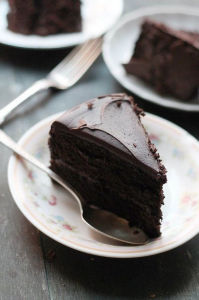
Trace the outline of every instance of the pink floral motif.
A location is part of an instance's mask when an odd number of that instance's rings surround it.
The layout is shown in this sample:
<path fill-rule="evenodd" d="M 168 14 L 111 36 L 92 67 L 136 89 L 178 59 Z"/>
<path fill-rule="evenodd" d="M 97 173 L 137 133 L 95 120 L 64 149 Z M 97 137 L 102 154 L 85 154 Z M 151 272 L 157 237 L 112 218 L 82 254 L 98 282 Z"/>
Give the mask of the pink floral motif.
<path fill-rule="evenodd" d="M 185 204 L 191 201 L 191 197 L 189 195 L 185 195 L 182 199 L 182 203 Z"/>
<path fill-rule="evenodd" d="M 51 218 L 50 221 L 52 224 L 56 224 L 58 223 L 53 220 Z"/>
<path fill-rule="evenodd" d="M 48 202 L 50 205 L 55 206 L 57 203 L 57 198 L 56 197 L 52 195 L 50 200 Z"/>
<path fill-rule="evenodd" d="M 64 219 L 62 216 L 58 215 L 54 216 L 52 216 L 55 221 L 54 220 L 55 224 L 60 224 L 62 228 L 66 229 L 67 231 L 71 231 L 76 232 L 76 227 L 74 226 L 69 225 L 66 220 L 65 222 Z"/>
<path fill-rule="evenodd" d="M 192 217 L 190 217 L 186 219 L 186 223 L 187 221 L 189 223 L 192 219 Z"/>
<path fill-rule="evenodd" d="M 40 206 L 36 201 L 32 202 L 34 203 L 35 207 L 40 207 Z"/>
<path fill-rule="evenodd" d="M 159 237 L 155 239 L 155 241 L 163 239 L 161 238 L 163 237 Z"/>
<path fill-rule="evenodd" d="M 62 224 L 63 227 L 68 230 L 71 231 L 73 230 L 72 227 L 66 224 Z"/>
<path fill-rule="evenodd" d="M 150 134 L 149 136 L 150 140 L 155 141 L 153 142 L 158 142 L 159 141 L 159 137 L 158 136 L 154 134 Z"/>
<path fill-rule="evenodd" d="M 32 182 L 34 179 L 34 175 L 33 171 L 29 170 L 31 171 L 28 171 L 28 177 Z"/>

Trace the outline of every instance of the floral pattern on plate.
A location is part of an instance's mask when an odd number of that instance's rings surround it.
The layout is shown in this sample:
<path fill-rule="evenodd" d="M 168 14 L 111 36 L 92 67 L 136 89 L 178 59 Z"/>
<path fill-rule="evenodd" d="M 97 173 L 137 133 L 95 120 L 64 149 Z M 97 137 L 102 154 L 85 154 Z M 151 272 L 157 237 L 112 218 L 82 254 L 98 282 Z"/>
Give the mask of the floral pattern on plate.
<path fill-rule="evenodd" d="M 53 183 L 49 177 L 38 169 L 20 159 L 13 156 L 10 161 L 8 175 L 10 188 L 14 199 L 22 212 L 36 227 L 55 240 L 65 245 L 78 250 L 92 254 L 111 257 L 137 257 L 151 255 L 166 251 L 176 247 L 184 243 L 198 233 L 199 229 L 199 187 L 197 183 L 199 175 L 199 144 L 193 137 L 177 126 L 167 121 L 153 115 L 147 114 L 143 121 L 146 128 L 152 141 L 157 147 L 161 157 L 168 171 L 168 183 L 164 186 L 165 200 L 165 204 L 163 208 L 162 237 L 152 240 L 149 244 L 137 247 L 129 246 L 122 246 L 92 231 L 81 219 L 78 205 L 69 193 L 64 190 L 58 185 Z M 47 118 L 29 130 L 21 139 L 19 143 L 28 151 L 47 165 L 49 165 L 48 133 L 52 122 L 58 115 Z"/>

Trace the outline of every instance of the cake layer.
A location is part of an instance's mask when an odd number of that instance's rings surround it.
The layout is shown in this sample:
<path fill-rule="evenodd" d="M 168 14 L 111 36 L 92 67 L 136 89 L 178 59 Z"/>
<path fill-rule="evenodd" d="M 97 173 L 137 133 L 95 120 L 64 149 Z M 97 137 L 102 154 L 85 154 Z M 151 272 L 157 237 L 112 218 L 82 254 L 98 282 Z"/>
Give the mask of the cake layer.
<path fill-rule="evenodd" d="M 52 152 L 51 165 L 51 169 L 57 173 L 78 191 L 87 203 L 98 206 L 106 210 L 110 210 L 119 216 L 128 220 L 131 224 L 141 228 L 151 237 L 157 237 L 160 233 L 160 222 L 162 215 L 160 208 L 164 197 L 160 198 L 161 190 L 159 183 L 155 181 L 153 177 L 150 177 L 133 166 L 128 162 L 119 158 L 108 150 L 88 141 L 84 140 L 83 144 L 79 137 L 75 136 L 71 139 L 70 133 L 64 133 L 53 129 L 51 136 L 50 148 L 56 152 L 56 146 L 58 142 L 62 141 L 62 146 L 55 158 Z M 67 155 L 64 154 L 67 148 Z M 64 156 L 68 157 L 63 161 Z M 84 151 L 85 148 L 90 151 Z M 78 147 L 80 143 L 82 147 Z"/>
<path fill-rule="evenodd" d="M 51 169 L 57 173 L 75 188 L 83 197 L 86 202 L 97 206 L 114 213 L 126 219 L 133 225 L 140 227 L 151 237 L 156 237 L 160 235 L 160 223 L 162 216 L 161 207 L 164 198 L 162 188 L 162 184 L 166 182 L 165 168 L 161 164 L 155 148 L 150 142 L 146 133 L 141 123 L 140 116 L 143 112 L 134 103 L 132 98 L 122 94 L 116 95 L 116 94 L 98 98 L 87 102 L 69 111 L 56 121 L 52 125 L 50 133 L 49 145 L 51 153 Z"/>
<path fill-rule="evenodd" d="M 142 168 L 147 172 L 154 173 L 159 179 L 165 181 L 164 167 L 162 171 L 159 161 L 159 156 L 156 152 L 157 149 L 150 142 L 144 128 L 141 123 L 140 115 L 144 115 L 143 111 L 134 104 L 133 98 L 123 94 L 111 94 L 113 95 L 103 96 L 93 100 L 88 101 L 72 109 L 59 118 L 55 123 L 54 126 L 59 127 L 61 131 L 66 131 L 70 130 L 71 134 L 77 135 L 92 142 L 97 143 L 125 159 L 130 161 Z"/>
<path fill-rule="evenodd" d="M 113 179 L 117 185 L 117 181 L 123 188 L 117 192 L 121 194 L 124 186 L 129 185 L 128 190 L 132 189 L 131 194 L 139 198 L 138 191 L 142 188 L 142 197 L 146 199 L 146 203 L 153 202 L 154 197 L 158 199 L 161 188 L 159 184 L 159 180 L 155 180 L 153 176 L 150 176 L 134 166 L 129 162 L 123 159 L 118 158 L 118 156 L 104 148 L 103 148 L 98 145 L 68 133 L 52 128 L 51 133 L 50 147 L 51 149 L 51 159 L 59 164 L 61 162 L 71 169 L 78 170 L 79 173 L 83 174 L 87 174 L 87 170 L 89 169 L 89 176 L 95 181 L 104 181 L 104 173 L 110 178 L 113 173 L 114 175 Z M 124 178 L 120 175 L 124 170 L 131 175 Z M 104 172 L 99 173 L 99 163 Z M 137 184 L 137 178 L 143 179 Z M 62 142 L 59 148 L 57 147 L 61 140 Z M 153 189 L 153 195 L 150 194 Z M 67 149 L 67 156 L 65 150 L 65 149 Z M 113 163 L 110 163 L 111 159 Z"/>
<path fill-rule="evenodd" d="M 76 32 L 81 31 L 81 5 L 80 0 L 29 0 L 25 1 L 17 0 L 9 0 L 10 10 L 8 14 L 8 28 L 13 31 L 24 34 L 29 34 L 46 35 L 60 33 L 64 33 Z"/>
<path fill-rule="evenodd" d="M 164 95 L 170 94 L 183 100 L 187 100 L 197 95 L 199 86 L 199 35 L 196 33 L 192 33 L 183 31 L 173 30 L 159 23 L 151 21 L 147 21 L 142 25 L 141 33 L 136 44 L 133 56 L 127 64 L 123 64 L 127 72 L 153 85 L 157 92 Z"/>

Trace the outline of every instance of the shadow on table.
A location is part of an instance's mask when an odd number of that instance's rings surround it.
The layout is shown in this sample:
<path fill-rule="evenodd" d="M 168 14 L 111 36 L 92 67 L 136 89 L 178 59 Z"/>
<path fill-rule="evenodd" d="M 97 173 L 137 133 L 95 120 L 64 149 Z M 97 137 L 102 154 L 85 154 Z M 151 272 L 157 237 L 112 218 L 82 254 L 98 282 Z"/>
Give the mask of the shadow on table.
<path fill-rule="evenodd" d="M 48 71 L 55 67 L 72 49 L 72 48 L 59 49 L 51 50 L 37 50 L 19 48 L 13 47 L 9 47 L 4 45 L 0 45 L 0 61 L 11 63 L 12 65 L 16 67 L 20 67 L 24 69 L 40 69 Z"/>
<path fill-rule="evenodd" d="M 199 255 L 194 249 L 199 240 L 199 236 L 188 243 L 178 248 L 168 252 L 154 256 L 134 259 L 118 259 L 98 257 L 78 252 L 63 246 L 55 242 L 43 235 L 42 239 L 44 251 L 48 251 L 53 247 L 56 253 L 56 258 L 52 263 L 46 262 L 47 276 L 50 276 L 49 288 L 54 300 L 57 299 L 55 295 L 59 295 L 59 299 L 65 299 L 66 295 L 71 299 L 88 299 L 146 299 L 154 297 L 158 299 L 185 299 L 185 295 L 190 294 L 195 300 L 194 296 L 197 292 L 194 285 L 197 268 L 197 262 Z"/>
<path fill-rule="evenodd" d="M 14 48 L 0 45 L 0 64 L 7 72 L 9 69 L 9 78 L 5 78 L 5 82 L 1 82 L 2 86 L 10 90 L 15 86 L 19 85 L 21 91 L 5 93 L 4 89 L 1 90 L 7 95 L 3 95 L 4 102 L 1 98 L 0 108 L 3 107 L 14 98 L 18 96 L 28 88 L 36 81 L 45 77 L 62 59 L 68 55 L 72 48 L 53 50 L 31 50 Z M 25 103 L 15 110 L 13 114 L 9 118 L 9 122 L 24 116 L 32 116 L 35 111 L 44 108 L 48 102 L 52 102 L 52 111 L 54 112 L 66 110 L 66 105 L 64 105 L 65 99 L 67 99 L 67 106 L 74 106 L 73 102 L 79 104 L 79 97 L 84 94 L 85 87 L 88 83 L 92 85 L 98 76 L 98 72 L 102 58 L 100 56 L 95 63 L 83 77 L 75 85 L 77 97 L 68 97 L 68 95 L 73 95 L 73 93 L 68 93 L 68 90 L 62 91 L 52 89 L 38 94 L 34 96 Z M 69 89 L 72 90 L 74 86 Z"/>

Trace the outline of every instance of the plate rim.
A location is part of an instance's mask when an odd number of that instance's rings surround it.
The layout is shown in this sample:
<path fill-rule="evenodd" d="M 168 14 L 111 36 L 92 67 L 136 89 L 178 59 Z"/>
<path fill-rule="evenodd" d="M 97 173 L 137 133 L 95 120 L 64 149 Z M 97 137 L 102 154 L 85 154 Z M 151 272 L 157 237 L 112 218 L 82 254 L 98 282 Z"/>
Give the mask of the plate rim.
<path fill-rule="evenodd" d="M 136 95 L 147 101 L 164 107 L 190 112 L 199 112 L 199 104 L 191 104 L 181 101 L 170 100 L 166 98 L 168 97 L 162 98 L 158 93 L 155 95 L 156 99 L 154 99 L 154 96 L 147 96 L 147 92 L 144 91 L 142 96 L 136 88 L 132 88 L 130 83 L 122 76 L 114 71 L 112 66 L 113 62 L 111 58 L 110 51 L 110 47 L 111 41 L 117 33 L 117 31 L 130 21 L 143 17 L 146 15 L 163 13 L 168 14 L 174 14 L 179 13 L 179 14 L 199 16 L 199 8 L 197 7 L 186 5 L 175 5 L 157 5 L 140 8 L 128 13 L 124 14 L 119 21 L 114 27 L 105 34 L 103 41 L 102 49 L 102 53 L 104 61 L 113 77 L 124 87 L 128 90 L 132 92 Z"/>
<path fill-rule="evenodd" d="M 136 258 L 154 255 L 162 253 L 173 249 L 185 243 L 191 239 L 199 233 L 199 226 L 197 226 L 189 232 L 185 234 L 185 236 L 174 241 L 166 244 L 166 246 L 142 250 L 139 250 L 141 246 L 132 247 L 137 250 L 136 252 L 132 250 L 128 252 L 118 252 L 117 249 L 114 251 L 95 249 L 94 248 L 80 245 L 78 243 L 65 240 L 56 235 L 51 233 L 49 229 L 47 229 L 39 223 L 31 215 L 25 208 L 22 204 L 16 193 L 12 179 L 13 169 L 21 158 L 17 158 L 13 153 L 9 160 L 7 172 L 8 180 L 8 184 L 14 201 L 19 209 L 27 220 L 32 223 L 35 227 L 52 239 L 62 244 L 75 250 L 89 254 L 103 257 L 122 258 Z M 19 145 L 27 144 L 31 134 L 35 134 L 39 131 L 41 127 L 45 126 L 51 122 L 63 113 L 64 112 L 57 113 L 50 116 L 35 124 L 22 135 L 18 142 Z M 197 144 L 199 152 L 199 141 L 189 133 L 185 130 L 179 126 L 165 119 L 150 113 L 146 113 L 146 117 L 152 120 L 155 119 L 162 123 L 163 125 L 171 127 L 176 131 L 182 135 L 189 136 L 193 142 Z"/>
<path fill-rule="evenodd" d="M 15 48 L 23 49 L 38 50 L 53 50 L 67 48 L 71 47 L 84 43 L 88 40 L 92 38 L 96 38 L 104 34 L 109 30 L 117 23 L 121 16 L 123 12 L 124 5 L 124 1 L 122 0 L 117 0 L 118 4 L 118 8 L 117 17 L 115 17 L 114 22 L 106 28 L 107 29 L 99 34 L 94 34 L 91 36 L 86 35 L 82 35 L 82 32 L 72 33 L 70 34 L 76 35 L 74 34 L 80 35 L 80 39 L 76 38 L 75 41 L 71 41 L 66 43 L 61 42 L 60 44 L 59 40 L 57 45 L 55 41 L 55 45 L 46 46 L 42 44 L 41 45 L 37 44 L 30 45 L 26 44 L 26 45 L 22 44 L 22 45 L 18 42 L 13 41 L 13 40 L 9 42 L 5 41 L 0 38 L 0 44 L 8 46 Z M 62 33 L 64 34 L 51 35 L 47 36 L 42 36 L 32 35 L 38 38 L 43 40 L 47 38 L 51 37 L 51 39 L 55 38 L 56 41 L 56 37 L 61 36 L 66 37 L 70 35 L 66 33 Z M 25 38 L 28 36 L 20 34 L 19 33 L 15 33 L 11 31 L 11 33 L 15 36 L 21 35 Z M 1 0 L 0 2 L 0 8 L 1 6 L 3 2 L 8 2 L 5 0 L 3 0 L 1 4 Z M 0 30 L 0 34 L 2 32 L 1 28 Z"/>

